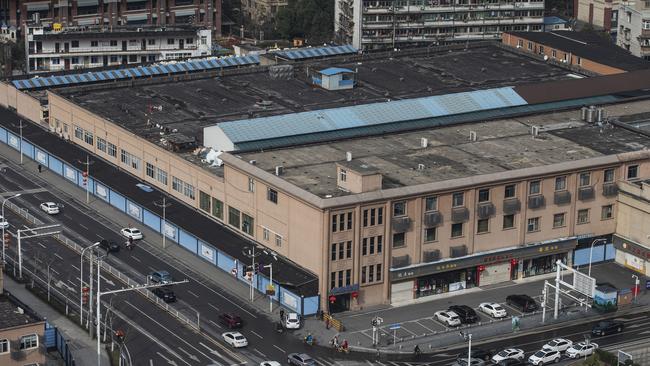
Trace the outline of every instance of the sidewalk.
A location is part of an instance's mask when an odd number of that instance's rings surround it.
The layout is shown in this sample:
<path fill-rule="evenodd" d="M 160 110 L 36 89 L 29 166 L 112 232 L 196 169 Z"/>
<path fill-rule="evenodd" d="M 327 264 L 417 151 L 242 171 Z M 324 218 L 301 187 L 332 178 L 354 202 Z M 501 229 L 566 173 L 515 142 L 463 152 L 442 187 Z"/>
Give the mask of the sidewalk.
<path fill-rule="evenodd" d="M 90 338 L 87 332 L 69 319 L 52 308 L 48 304 L 32 294 L 22 285 L 16 282 L 8 276 L 4 276 L 4 289 L 24 303 L 41 316 L 50 324 L 58 328 L 68 342 L 71 351 L 77 365 L 91 365 L 96 364 L 97 357 L 96 350 L 96 341 Z M 109 359 L 106 351 L 102 345 L 102 365 L 110 365 Z"/>

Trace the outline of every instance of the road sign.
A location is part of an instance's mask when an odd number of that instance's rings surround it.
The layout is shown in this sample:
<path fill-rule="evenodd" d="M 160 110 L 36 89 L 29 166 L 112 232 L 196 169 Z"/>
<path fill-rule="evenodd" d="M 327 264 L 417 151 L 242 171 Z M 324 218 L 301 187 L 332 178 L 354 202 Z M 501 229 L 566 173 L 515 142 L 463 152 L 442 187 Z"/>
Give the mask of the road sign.
<path fill-rule="evenodd" d="M 401 324 L 393 324 L 388 328 L 391 330 L 396 330 L 401 328 Z"/>

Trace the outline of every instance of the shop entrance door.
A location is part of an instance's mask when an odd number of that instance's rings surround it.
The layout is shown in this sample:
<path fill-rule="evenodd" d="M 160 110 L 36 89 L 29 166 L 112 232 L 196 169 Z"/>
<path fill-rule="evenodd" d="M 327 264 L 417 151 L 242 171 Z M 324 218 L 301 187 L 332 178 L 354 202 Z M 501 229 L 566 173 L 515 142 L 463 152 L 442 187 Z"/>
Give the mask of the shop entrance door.
<path fill-rule="evenodd" d="M 334 303 L 330 303 L 330 312 L 331 314 L 336 313 L 347 311 L 350 309 L 350 298 L 351 298 L 350 294 L 344 294 L 342 295 L 337 295 L 335 300 Z"/>

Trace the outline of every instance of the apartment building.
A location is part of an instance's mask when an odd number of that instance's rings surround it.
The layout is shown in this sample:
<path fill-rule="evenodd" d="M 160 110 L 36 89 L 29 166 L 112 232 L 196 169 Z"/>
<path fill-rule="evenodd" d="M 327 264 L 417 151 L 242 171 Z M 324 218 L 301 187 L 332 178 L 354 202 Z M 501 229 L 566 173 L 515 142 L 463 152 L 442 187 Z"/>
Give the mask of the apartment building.
<path fill-rule="evenodd" d="M 628 51 L 635 56 L 650 60 L 650 2 L 642 1 L 635 1 L 627 2 L 621 2 L 619 13 L 618 11 L 618 29 L 616 41 L 617 45 Z"/>
<path fill-rule="evenodd" d="M 175 81 L 173 91 L 170 85 L 132 82 L 127 89 L 116 85 L 49 89 L 44 102 L 49 110 L 49 126 L 56 139 L 60 136 L 182 202 L 248 240 L 254 241 L 318 276 L 321 309 L 334 312 L 382 304 L 399 305 L 432 299 L 442 293 L 550 273 L 557 260 L 582 265 L 593 239 L 605 238 L 610 249 L 617 222 L 619 184 L 647 179 L 650 174 L 647 131 L 635 127 L 650 107 L 647 70 L 577 80 L 562 68 L 496 47 L 461 46 L 438 52 L 375 59 L 365 54 L 362 65 L 352 56 L 326 63 L 355 71 L 356 87 L 333 92 L 316 87 L 303 68 L 281 81 L 266 71 L 237 69 L 235 78 L 222 71 Z M 581 106 L 593 103 L 602 106 L 609 120 L 581 120 Z M 35 97 L 18 91 L 17 109 L 20 113 Z M 303 65 L 314 70 L 325 61 Z M 221 149 L 218 161 L 209 157 Z M 190 112 L 203 118 L 186 119 Z M 150 107 L 153 95 L 158 104 Z M 261 98 L 273 94 L 273 101 Z M 242 88 L 253 83 L 257 88 Z"/>
<path fill-rule="evenodd" d="M 498 40 L 502 31 L 542 31 L 544 23 L 544 0 L 534 0 L 523 1 L 503 0 L 336 0 L 335 5 L 335 32 L 340 41 L 351 44 L 360 49 L 389 48 L 409 47 L 419 45 L 431 45 L 478 40 Z"/>
<path fill-rule="evenodd" d="M 642 180 L 634 182 L 626 182 L 620 185 L 618 199 L 616 204 L 618 208 L 618 217 L 615 236 L 614 234 L 614 245 L 616 249 L 616 262 L 629 268 L 645 276 L 650 276 L 650 237 L 647 230 L 650 224 L 650 180 Z"/>
<path fill-rule="evenodd" d="M 144 25 L 167 26 L 182 24 L 187 24 L 203 27 L 212 31 L 213 35 L 219 35 L 221 31 L 221 0 L 51 0 L 2 0 L 0 4 L 0 20 L 9 27 L 22 30 L 27 22 L 37 20 L 48 26 L 58 22 L 66 27 L 94 25 L 116 26 L 133 25 Z"/>
<path fill-rule="evenodd" d="M 243 0 L 241 2 L 244 14 L 251 20 L 253 24 L 262 24 L 273 20 L 278 10 L 288 5 L 288 0 Z"/>
<path fill-rule="evenodd" d="M 45 72 L 157 62 L 167 60 L 185 59 L 192 57 L 209 56 L 211 52 L 211 31 L 190 26 L 182 27 L 115 27 L 111 29 L 106 27 L 76 27 L 57 30 L 39 24 L 37 25 L 26 25 L 25 40 L 26 62 L 29 73 Z"/>
<path fill-rule="evenodd" d="M 588 24 L 597 29 L 601 29 L 610 32 L 616 32 L 617 26 L 619 7 L 620 2 L 617 0 L 574 0 L 574 9 L 576 9 L 576 14 L 573 15 L 580 21 Z"/>

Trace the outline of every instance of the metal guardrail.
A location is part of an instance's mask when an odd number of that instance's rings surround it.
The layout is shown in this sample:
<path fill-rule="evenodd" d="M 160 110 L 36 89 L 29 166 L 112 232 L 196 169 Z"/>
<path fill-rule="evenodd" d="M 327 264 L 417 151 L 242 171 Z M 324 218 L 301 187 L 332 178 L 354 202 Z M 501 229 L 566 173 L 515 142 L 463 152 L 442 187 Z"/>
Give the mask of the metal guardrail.
<path fill-rule="evenodd" d="M 147 289 L 139 289 L 138 292 L 153 303 L 179 320 L 183 324 L 195 331 L 200 331 L 200 323 L 182 313 L 166 303 Z M 102 269 L 109 273 L 118 280 L 128 286 L 140 285 L 140 283 L 136 282 L 105 261 L 101 261 Z M 29 213 L 27 209 L 23 209 L 11 202 L 6 203 L 8 208 L 35 225 L 44 225 L 42 221 Z M 84 247 L 78 244 L 64 235 L 60 233 L 53 236 L 56 240 L 65 245 L 69 248 L 80 254 Z"/>

